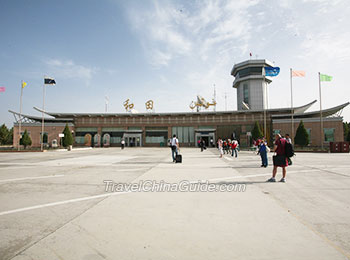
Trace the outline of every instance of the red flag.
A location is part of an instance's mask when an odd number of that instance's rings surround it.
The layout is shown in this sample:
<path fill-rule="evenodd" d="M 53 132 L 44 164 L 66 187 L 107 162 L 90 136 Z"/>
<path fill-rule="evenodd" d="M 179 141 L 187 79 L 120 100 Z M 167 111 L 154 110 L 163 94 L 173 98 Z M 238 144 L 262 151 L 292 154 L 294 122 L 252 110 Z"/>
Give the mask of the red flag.
<path fill-rule="evenodd" d="M 250 51 L 250 57 L 252 57 L 252 53 Z"/>
<path fill-rule="evenodd" d="M 5 87 L 0 87 L 0 92 L 5 92 Z"/>

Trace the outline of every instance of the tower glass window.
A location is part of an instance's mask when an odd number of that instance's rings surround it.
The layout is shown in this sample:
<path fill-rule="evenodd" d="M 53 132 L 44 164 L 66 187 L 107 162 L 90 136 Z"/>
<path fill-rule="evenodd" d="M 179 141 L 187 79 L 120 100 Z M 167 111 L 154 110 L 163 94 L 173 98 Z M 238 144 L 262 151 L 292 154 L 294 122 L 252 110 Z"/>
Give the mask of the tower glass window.
<path fill-rule="evenodd" d="M 243 102 L 247 104 L 248 106 L 249 104 L 249 87 L 247 83 L 244 83 L 243 86 Z"/>
<path fill-rule="evenodd" d="M 251 75 L 262 75 L 262 67 L 249 67 L 244 69 L 243 69 L 239 71 L 238 72 L 238 77 L 245 77 Z"/>

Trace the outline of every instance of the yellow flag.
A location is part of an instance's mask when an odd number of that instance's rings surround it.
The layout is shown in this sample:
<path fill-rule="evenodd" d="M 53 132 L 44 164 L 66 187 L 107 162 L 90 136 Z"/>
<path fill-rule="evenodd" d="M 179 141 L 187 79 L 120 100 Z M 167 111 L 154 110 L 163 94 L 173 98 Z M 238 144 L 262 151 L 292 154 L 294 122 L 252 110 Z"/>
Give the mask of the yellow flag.
<path fill-rule="evenodd" d="M 22 88 L 23 88 L 28 84 L 26 82 L 22 81 Z"/>

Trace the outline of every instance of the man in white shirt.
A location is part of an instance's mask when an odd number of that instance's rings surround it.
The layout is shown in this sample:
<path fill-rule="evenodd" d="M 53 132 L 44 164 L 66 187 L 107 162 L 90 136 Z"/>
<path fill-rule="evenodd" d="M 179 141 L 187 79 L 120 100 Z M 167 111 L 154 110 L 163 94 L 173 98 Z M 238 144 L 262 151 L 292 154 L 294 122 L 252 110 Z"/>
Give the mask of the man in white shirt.
<path fill-rule="evenodd" d="M 290 134 L 285 134 L 285 138 L 291 145 L 292 143 L 292 141 L 289 135 Z"/>
<path fill-rule="evenodd" d="M 176 162 L 176 157 L 178 154 L 179 144 L 178 139 L 177 139 L 175 134 L 174 134 L 172 139 L 171 140 L 171 146 L 172 154 L 173 162 Z"/>

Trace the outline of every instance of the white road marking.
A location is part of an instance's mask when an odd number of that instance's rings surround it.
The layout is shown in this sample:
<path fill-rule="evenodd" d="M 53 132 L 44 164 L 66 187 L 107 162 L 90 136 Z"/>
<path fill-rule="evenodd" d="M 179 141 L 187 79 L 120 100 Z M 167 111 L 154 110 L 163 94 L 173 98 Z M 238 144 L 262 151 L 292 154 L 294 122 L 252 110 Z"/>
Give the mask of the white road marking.
<path fill-rule="evenodd" d="M 28 177 L 18 178 L 10 179 L 0 180 L 0 183 L 11 182 L 16 181 L 31 180 L 38 179 L 51 178 L 62 177 L 65 175 L 50 175 L 48 176 L 44 176 L 32 177 Z"/>
<path fill-rule="evenodd" d="M 56 202 L 44 204 L 28 207 L 12 210 L 1 212 L 0 211 L 0 216 L 16 213 L 21 212 L 37 209 L 49 207 L 61 205 L 71 203 L 89 200 L 107 197 L 112 196 L 125 194 L 129 193 L 133 193 L 131 192 L 111 192 L 113 193 L 108 193 L 97 195 L 79 198 L 67 200 Z M 220 178 L 216 178 L 207 180 L 202 180 L 202 182 L 209 181 L 227 180 L 231 179 L 244 178 L 248 178 L 266 176 L 271 176 L 271 173 L 267 173 L 265 174 L 243 175 L 237 176 L 233 176 Z M 287 170 L 287 174 L 290 173 L 308 172 L 315 171 L 320 171 L 318 170 L 306 170 L 302 171 L 294 171 L 288 172 Z M 193 181 L 189 183 L 196 183 L 199 181 Z"/>
<path fill-rule="evenodd" d="M 43 208 L 61 205 L 65 204 L 89 200 L 101 198 L 112 196 L 126 194 L 131 192 L 114 192 L 112 193 L 108 193 L 92 196 L 79 198 L 50 203 L 44 204 L 28 207 L 12 210 L 0 212 L 0 216 L 16 213 L 21 212 L 28 211 L 30 210 Z"/>

